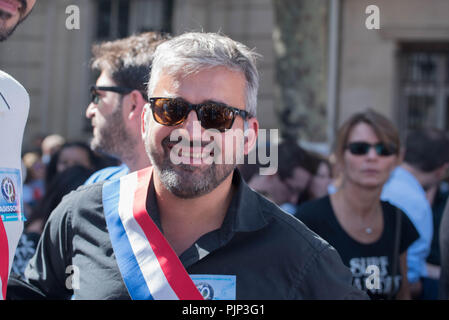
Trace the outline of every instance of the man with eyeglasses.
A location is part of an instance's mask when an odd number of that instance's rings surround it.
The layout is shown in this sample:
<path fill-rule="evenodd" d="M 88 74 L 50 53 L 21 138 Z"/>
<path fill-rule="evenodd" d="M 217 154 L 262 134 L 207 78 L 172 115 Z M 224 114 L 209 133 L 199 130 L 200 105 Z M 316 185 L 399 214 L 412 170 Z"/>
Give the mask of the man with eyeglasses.
<path fill-rule="evenodd" d="M 0 300 L 5 299 L 8 278 L 17 245 L 23 230 L 23 223 L 24 217 L 23 213 L 21 167 L 21 153 L 22 139 L 29 108 L 29 97 L 27 91 L 21 84 L 8 74 L 0 70 L 0 145 L 1 149 L 0 164 Z M 36 0 L 0 0 L 0 42 L 5 41 L 28 15 L 35 4 Z"/>
<path fill-rule="evenodd" d="M 118 166 L 105 168 L 93 174 L 84 184 L 90 184 L 100 181 L 115 179 L 134 171 L 141 169 L 150 165 L 140 134 L 140 117 L 144 104 L 147 103 L 146 88 L 153 55 L 156 46 L 169 37 L 156 32 L 147 32 L 122 39 L 101 43 L 93 47 L 92 69 L 100 73 L 95 85 L 90 88 L 91 101 L 86 111 L 86 117 L 91 120 L 93 131 L 93 138 L 91 142 L 91 148 L 96 151 L 108 154 L 121 160 L 122 164 Z"/>
<path fill-rule="evenodd" d="M 204 33 L 186 33 L 160 44 L 155 52 L 148 90 L 149 102 L 142 113 L 142 135 L 152 166 L 114 180 L 83 187 L 64 199 L 51 215 L 36 253 L 25 272 L 29 286 L 36 288 L 46 297 L 85 299 L 347 299 L 367 298 L 365 294 L 351 286 L 351 273 L 343 264 L 337 252 L 298 221 L 246 186 L 236 167 L 236 160 L 249 152 L 256 142 L 258 126 L 256 115 L 257 95 L 259 77 L 255 64 L 256 54 L 240 43 L 221 35 Z M 77 285 L 69 288 L 64 285 L 68 264 L 76 266 Z M 248 135 L 242 134 L 246 126 Z"/>

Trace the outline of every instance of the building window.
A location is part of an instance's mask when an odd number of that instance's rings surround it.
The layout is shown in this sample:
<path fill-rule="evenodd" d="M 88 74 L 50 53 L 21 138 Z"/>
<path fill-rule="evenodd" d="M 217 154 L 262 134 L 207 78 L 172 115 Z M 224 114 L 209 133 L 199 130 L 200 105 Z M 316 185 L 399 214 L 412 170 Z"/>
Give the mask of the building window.
<path fill-rule="evenodd" d="M 146 31 L 154 31 L 171 32 L 173 9 L 174 5 L 173 0 L 97 0 L 97 25 L 96 40 L 100 41 L 114 39 L 123 38 L 133 33 L 138 33 Z"/>
<path fill-rule="evenodd" d="M 448 130 L 449 128 L 449 44 L 440 43 L 438 44 L 403 44 L 399 56 L 399 111 L 401 132 L 404 134 L 410 130 L 426 127 L 433 127 Z"/>
<path fill-rule="evenodd" d="M 99 40 L 114 39 L 126 37 L 128 34 L 128 29 L 130 5 L 130 1 L 126 0 L 99 0 L 97 4 L 97 28 L 96 39 Z"/>

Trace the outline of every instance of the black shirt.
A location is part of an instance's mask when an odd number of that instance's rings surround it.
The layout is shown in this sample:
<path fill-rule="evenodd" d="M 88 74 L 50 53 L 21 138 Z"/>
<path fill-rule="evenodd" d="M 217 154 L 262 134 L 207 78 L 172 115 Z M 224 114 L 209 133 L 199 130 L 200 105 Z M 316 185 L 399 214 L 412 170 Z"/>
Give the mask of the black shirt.
<path fill-rule="evenodd" d="M 300 207 L 297 216 L 305 224 L 324 239 L 338 251 L 345 265 L 349 267 L 353 275 L 353 284 L 360 289 L 364 290 L 369 294 L 372 299 L 386 299 L 390 293 L 394 280 L 394 296 L 400 288 L 401 276 L 399 270 L 399 262 L 393 281 L 393 263 L 396 223 L 396 208 L 387 202 L 381 201 L 383 216 L 384 226 L 381 237 L 375 242 L 368 244 L 364 244 L 357 241 L 348 235 L 343 229 L 337 219 L 331 204 L 330 196 L 306 203 Z M 399 247 L 399 254 L 405 252 L 410 245 L 420 236 L 410 220 L 403 212 L 399 210 L 401 217 L 401 233 Z M 380 280 L 375 283 L 376 277 Z"/>
<path fill-rule="evenodd" d="M 297 219 L 285 213 L 274 204 L 250 189 L 235 170 L 233 180 L 236 190 L 221 228 L 204 235 L 179 257 L 188 274 L 236 275 L 236 299 L 367 299 L 366 295 L 351 285 L 351 273 L 343 264 L 336 251 L 328 244 L 309 230 Z M 12 280 L 8 288 L 8 298 L 33 297 L 34 292 L 41 292 L 42 296 L 49 298 L 76 299 L 130 299 L 117 265 L 105 222 L 102 201 L 102 182 L 93 185 L 81 187 L 64 198 L 60 205 L 53 211 L 43 233 L 35 255 L 25 271 L 26 282 Z M 147 211 L 161 230 L 154 188 L 151 182 L 147 200 Z M 73 274 L 73 265 L 78 271 L 77 287 L 70 287 L 73 282 L 65 283 Z"/>

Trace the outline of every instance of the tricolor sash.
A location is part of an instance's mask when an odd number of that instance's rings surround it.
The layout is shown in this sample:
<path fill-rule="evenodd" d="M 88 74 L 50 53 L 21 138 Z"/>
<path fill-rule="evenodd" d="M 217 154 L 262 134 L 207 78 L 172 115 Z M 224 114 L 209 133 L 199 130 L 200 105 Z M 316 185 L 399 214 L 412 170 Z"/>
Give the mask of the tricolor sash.
<path fill-rule="evenodd" d="M 122 178 L 104 183 L 102 192 L 105 217 L 112 245 L 122 277 L 130 295 L 133 300 L 202 300 L 203 298 L 175 253 L 146 210 L 146 199 L 152 175 L 152 167 L 150 167 L 121 177 Z"/>

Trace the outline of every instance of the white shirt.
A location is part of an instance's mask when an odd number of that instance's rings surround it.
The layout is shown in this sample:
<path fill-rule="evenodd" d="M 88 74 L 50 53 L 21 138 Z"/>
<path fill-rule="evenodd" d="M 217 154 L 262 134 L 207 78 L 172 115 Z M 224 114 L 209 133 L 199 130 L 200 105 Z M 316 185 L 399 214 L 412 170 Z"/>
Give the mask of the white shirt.
<path fill-rule="evenodd" d="M 21 156 L 22 140 L 25 126 L 29 110 L 29 95 L 22 85 L 9 75 L 4 72 L 0 71 L 0 215 L 7 239 L 8 245 L 8 254 L 0 257 L 0 273 L 2 264 L 8 263 L 8 277 L 10 271 L 18 241 L 23 230 L 23 222 L 24 218 L 23 214 L 22 191 L 21 168 Z M 5 278 L 3 274 L 3 280 L 0 276 L 0 300 L 2 300 L 6 287 Z"/>

